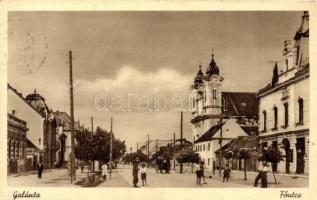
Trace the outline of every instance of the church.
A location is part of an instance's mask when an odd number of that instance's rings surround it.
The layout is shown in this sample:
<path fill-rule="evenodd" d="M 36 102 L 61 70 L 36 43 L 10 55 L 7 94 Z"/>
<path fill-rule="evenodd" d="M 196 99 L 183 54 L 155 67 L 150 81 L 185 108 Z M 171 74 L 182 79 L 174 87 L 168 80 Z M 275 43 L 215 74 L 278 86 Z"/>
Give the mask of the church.
<path fill-rule="evenodd" d="M 190 102 L 190 111 L 192 115 L 191 124 L 192 122 L 192 133 L 194 144 L 193 148 L 200 156 L 204 160 L 206 168 L 213 169 L 219 166 L 219 162 L 216 157 L 215 151 L 220 148 L 220 143 L 223 146 L 239 136 L 255 136 L 258 132 L 258 113 L 259 105 L 256 94 L 251 92 L 228 92 L 222 91 L 222 83 L 224 79 L 220 74 L 220 69 L 215 60 L 215 56 L 212 54 L 211 62 L 207 68 L 206 73 L 203 73 L 200 64 L 198 72 L 191 87 Z"/>

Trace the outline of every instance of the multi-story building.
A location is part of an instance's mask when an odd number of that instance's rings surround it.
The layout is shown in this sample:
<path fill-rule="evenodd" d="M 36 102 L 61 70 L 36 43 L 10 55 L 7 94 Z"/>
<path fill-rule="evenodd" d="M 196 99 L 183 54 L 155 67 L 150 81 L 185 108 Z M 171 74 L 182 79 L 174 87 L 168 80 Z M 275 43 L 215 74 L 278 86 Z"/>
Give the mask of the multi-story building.
<path fill-rule="evenodd" d="M 220 75 L 220 71 L 214 59 L 214 55 L 213 54 L 205 76 L 200 67 L 191 89 L 191 105 L 192 121 L 191 119 L 194 144 L 194 148 L 199 154 L 204 161 L 205 159 L 206 167 L 211 168 L 215 167 L 217 165 L 215 152 L 220 147 L 219 143 L 220 139 L 223 146 L 236 137 L 241 136 L 256 135 L 258 130 L 258 102 L 256 97 L 256 93 L 242 92 L 222 92 L 222 82 L 224 79 Z"/>
<path fill-rule="evenodd" d="M 21 93 L 20 93 L 10 85 L 8 83 L 8 113 L 15 112 L 15 116 L 21 119 L 24 119 L 28 125 L 28 134 L 26 135 L 27 141 L 27 152 L 26 156 L 29 163 L 32 163 L 33 166 L 30 168 L 34 169 L 37 162 L 42 161 L 46 168 L 54 167 L 56 148 L 56 124 L 54 116 L 48 108 L 45 103 L 45 99 L 35 91 L 31 94 L 24 98 Z"/>
<path fill-rule="evenodd" d="M 15 116 L 15 111 L 12 111 L 12 113 L 8 113 L 8 122 L 7 155 L 7 165 L 8 173 L 14 173 L 18 172 L 25 171 L 26 153 L 26 148 L 27 144 L 26 140 L 26 134 L 28 130 L 26 122 L 22 120 Z"/>
<path fill-rule="evenodd" d="M 270 146 L 277 149 L 281 150 L 286 159 L 273 168 L 278 172 L 285 173 L 304 173 L 308 174 L 309 148 L 309 59 L 309 51 L 308 47 L 309 41 L 309 17 L 308 12 L 304 12 L 300 26 L 294 37 L 293 42 L 287 40 L 284 42 L 283 57 L 282 56 L 283 64 L 279 66 L 275 64 L 272 80 L 267 86 L 259 90 L 258 95 L 260 103 L 259 115 L 260 117 L 260 140 L 263 148 Z"/>

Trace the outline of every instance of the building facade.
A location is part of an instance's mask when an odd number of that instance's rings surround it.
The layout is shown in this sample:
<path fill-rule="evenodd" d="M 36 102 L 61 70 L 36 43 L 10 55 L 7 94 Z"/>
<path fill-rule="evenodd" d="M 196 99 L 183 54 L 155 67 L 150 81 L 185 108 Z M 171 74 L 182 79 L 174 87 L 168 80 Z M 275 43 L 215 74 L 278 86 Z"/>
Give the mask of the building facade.
<path fill-rule="evenodd" d="M 194 150 L 199 153 L 200 157 L 205 161 L 207 167 L 213 169 L 217 164 L 215 152 L 220 146 L 218 141 L 222 140 L 222 145 L 224 145 L 236 137 L 241 136 L 256 135 L 258 131 L 258 102 L 256 97 L 256 93 L 242 92 L 222 92 L 222 82 L 224 79 L 220 75 L 220 70 L 216 63 L 213 54 L 205 75 L 201 70 L 201 66 L 199 66 L 199 70 L 194 80 L 194 83 L 191 87 L 190 109 L 192 116 L 192 121 L 191 119 L 194 145 Z M 220 132 L 222 132 L 222 137 L 220 136 Z"/>
<path fill-rule="evenodd" d="M 24 119 L 28 125 L 28 132 L 26 137 L 27 141 L 27 162 L 33 165 L 32 170 L 35 167 L 37 162 L 42 161 L 46 168 L 50 168 L 54 166 L 56 149 L 56 124 L 55 119 L 51 112 L 48 108 L 45 103 L 45 99 L 35 91 L 29 95 L 25 98 L 14 88 L 8 84 L 8 113 L 15 112 L 15 116 L 21 119 Z"/>
<path fill-rule="evenodd" d="M 293 41 L 286 40 L 284 43 L 283 56 L 283 64 L 279 66 L 276 62 L 273 72 L 272 81 L 265 87 L 259 90 L 258 95 L 260 102 L 259 117 L 260 115 L 260 141 L 263 149 L 271 146 L 281 151 L 285 158 L 275 168 L 276 171 L 282 173 L 289 173 L 308 174 L 309 170 L 308 166 L 309 156 L 309 68 L 309 51 L 308 47 L 309 41 L 309 17 L 308 12 L 304 12 L 300 26 L 294 37 Z"/>
<path fill-rule="evenodd" d="M 26 154 L 26 150 L 27 142 L 26 135 L 28 130 L 27 125 L 25 121 L 20 119 L 14 115 L 16 111 L 13 111 L 12 114 L 8 113 L 8 123 L 7 148 L 7 165 L 8 173 L 15 173 L 25 171 Z"/>

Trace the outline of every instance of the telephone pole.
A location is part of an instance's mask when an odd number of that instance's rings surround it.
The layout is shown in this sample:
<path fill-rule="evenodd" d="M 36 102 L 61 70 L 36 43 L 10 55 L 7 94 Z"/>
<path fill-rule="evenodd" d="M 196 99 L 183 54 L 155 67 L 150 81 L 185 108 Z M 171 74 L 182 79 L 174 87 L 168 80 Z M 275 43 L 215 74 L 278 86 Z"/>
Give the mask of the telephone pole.
<path fill-rule="evenodd" d="M 180 143 L 181 153 L 183 150 L 183 111 L 181 111 L 181 115 L 180 128 Z M 182 175 L 183 171 L 183 165 L 184 164 L 180 163 L 180 172 Z"/>
<path fill-rule="evenodd" d="M 113 119 L 111 116 L 111 120 L 110 127 L 111 125 L 110 130 L 110 167 L 109 174 L 109 178 L 111 178 L 112 168 L 112 155 L 113 147 L 111 146 L 113 146 L 112 142 L 113 143 L 112 139 L 113 140 L 112 136 L 113 138 L 112 134 L 113 136 Z"/>
<path fill-rule="evenodd" d="M 219 142 L 220 146 L 220 150 L 219 155 L 220 153 L 219 158 L 219 176 L 221 176 L 222 164 L 222 117 L 223 119 L 222 113 L 222 109 L 221 107 L 220 122 L 220 138 Z"/>
<path fill-rule="evenodd" d="M 147 146 L 148 160 L 148 168 L 150 165 L 150 147 L 149 149 L 150 141 L 149 134 L 147 135 L 148 137 L 147 142 Z"/>
<path fill-rule="evenodd" d="M 94 134 L 93 120 L 93 116 L 91 116 L 91 124 L 92 134 Z"/>
<path fill-rule="evenodd" d="M 76 180 L 75 162 L 75 158 L 74 151 L 75 153 L 74 144 L 74 112 L 73 93 L 73 84 L 72 59 L 72 51 L 69 51 L 69 72 L 70 90 L 70 116 L 71 122 L 70 126 L 71 132 L 71 151 L 69 156 L 70 166 L 70 183 L 71 183 Z"/>
<path fill-rule="evenodd" d="M 175 132 L 173 135 L 173 168 L 175 171 L 176 162 L 175 155 L 175 151 L 176 137 Z"/>

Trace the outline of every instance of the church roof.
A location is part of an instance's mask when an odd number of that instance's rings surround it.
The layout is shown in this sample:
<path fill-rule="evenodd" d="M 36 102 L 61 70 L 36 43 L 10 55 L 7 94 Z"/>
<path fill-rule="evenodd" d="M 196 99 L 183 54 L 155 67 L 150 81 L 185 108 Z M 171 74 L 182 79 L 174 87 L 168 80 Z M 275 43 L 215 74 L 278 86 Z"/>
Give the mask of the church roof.
<path fill-rule="evenodd" d="M 195 84 L 200 83 L 204 82 L 203 81 L 204 75 L 201 69 L 201 65 L 199 65 L 199 70 L 195 78 L 194 82 Z"/>
<path fill-rule="evenodd" d="M 214 59 L 214 54 L 212 54 L 212 58 L 210 63 L 207 69 L 206 73 L 209 77 L 213 75 L 219 75 L 219 68 L 216 63 Z"/>
<path fill-rule="evenodd" d="M 258 116 L 259 104 L 258 100 L 256 96 L 256 93 L 242 92 L 222 92 L 222 96 L 225 98 L 226 102 L 226 107 L 223 113 L 226 116 L 239 116 L 252 117 L 256 117 Z"/>
<path fill-rule="evenodd" d="M 196 143 L 207 141 L 210 141 L 212 138 L 217 132 L 225 123 L 221 123 L 223 124 L 218 124 L 212 127 L 207 131 L 200 137 L 193 143 Z"/>
<path fill-rule="evenodd" d="M 227 151 L 237 152 L 241 149 L 246 149 L 244 148 L 253 149 L 257 147 L 257 137 L 255 136 L 238 136 L 238 137 L 234 139 L 226 145 L 221 148 L 222 152 Z M 220 147 L 219 149 L 215 151 L 215 153 L 219 153 L 220 151 Z"/>

